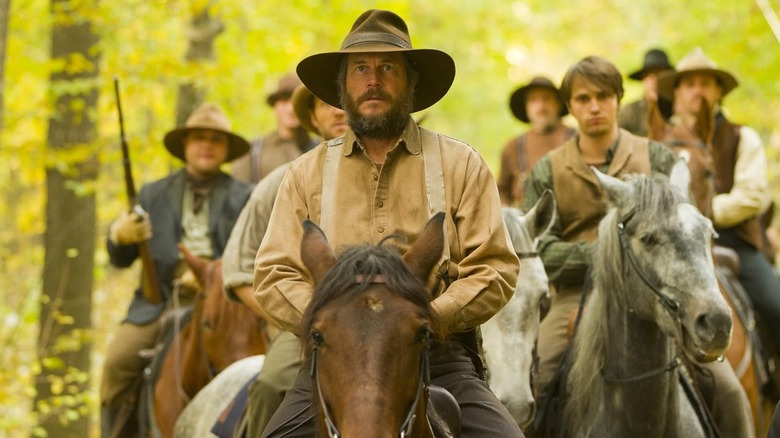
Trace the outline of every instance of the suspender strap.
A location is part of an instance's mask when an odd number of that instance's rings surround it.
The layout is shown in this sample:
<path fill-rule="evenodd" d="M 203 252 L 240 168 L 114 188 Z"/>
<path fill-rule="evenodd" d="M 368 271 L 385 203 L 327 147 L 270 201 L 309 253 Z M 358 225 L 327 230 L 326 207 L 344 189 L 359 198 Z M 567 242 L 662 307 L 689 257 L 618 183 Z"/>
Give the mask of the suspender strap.
<path fill-rule="evenodd" d="M 422 140 L 422 153 L 424 161 L 426 190 L 428 200 L 429 218 L 441 211 L 446 212 L 445 190 L 439 141 L 439 137 L 435 132 L 419 127 Z M 320 228 L 324 231 L 326 236 L 333 235 L 334 231 L 333 214 L 334 210 L 336 186 L 339 164 L 342 155 L 343 137 L 327 141 L 327 149 L 323 169 Z M 447 243 L 444 247 L 442 263 L 439 270 L 439 274 L 446 274 L 450 257 L 449 245 Z M 448 240 L 447 225 L 446 219 L 444 223 L 445 240 Z M 450 280 L 445 276 L 445 281 Z"/>
<path fill-rule="evenodd" d="M 439 212 L 446 212 L 445 188 L 441 158 L 439 136 L 434 132 L 423 128 L 419 128 L 421 133 L 423 157 L 425 164 L 425 173 L 426 189 L 429 207 L 429 218 Z M 442 262 L 438 270 L 441 277 L 447 284 L 449 283 L 448 270 L 450 255 L 449 238 L 447 230 L 447 222 L 445 217 L 444 226 L 445 243 Z"/>
<path fill-rule="evenodd" d="M 333 213 L 334 209 L 336 184 L 340 159 L 343 148 L 343 138 L 338 138 L 327 142 L 327 148 L 323 170 L 323 176 L 321 204 L 321 214 L 320 227 L 327 236 L 333 236 L 335 231 L 333 227 Z"/>

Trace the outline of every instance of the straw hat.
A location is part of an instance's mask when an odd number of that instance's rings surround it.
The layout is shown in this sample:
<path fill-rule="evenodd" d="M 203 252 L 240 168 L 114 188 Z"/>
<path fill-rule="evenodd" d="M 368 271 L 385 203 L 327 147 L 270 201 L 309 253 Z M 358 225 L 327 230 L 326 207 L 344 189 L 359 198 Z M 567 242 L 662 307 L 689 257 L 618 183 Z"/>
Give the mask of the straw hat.
<path fill-rule="evenodd" d="M 509 105 L 514 116 L 525 124 L 530 122 L 526 111 L 527 95 L 530 90 L 534 88 L 543 88 L 552 90 L 560 104 L 559 118 L 564 116 L 569 113 L 566 104 L 560 94 L 558 89 L 551 80 L 545 77 L 537 76 L 532 79 L 528 84 L 519 88 L 511 95 Z"/>
<path fill-rule="evenodd" d="M 696 47 L 678 63 L 677 70 L 659 75 L 657 85 L 657 89 L 659 96 L 671 101 L 674 99 L 674 91 L 681 77 L 687 74 L 698 73 L 713 74 L 722 87 L 722 97 L 724 97 L 738 85 L 738 82 L 732 74 L 718 68 L 716 63 L 707 57 L 700 47 Z"/>
<path fill-rule="evenodd" d="M 186 121 L 183 127 L 179 127 L 167 133 L 164 138 L 164 144 L 167 150 L 174 156 L 185 161 L 183 139 L 190 130 L 197 129 L 208 129 L 222 132 L 228 135 L 229 139 L 229 149 L 226 161 L 230 161 L 241 156 L 248 152 L 250 147 L 248 141 L 231 131 L 231 125 L 227 117 L 218 105 L 212 103 L 204 102 L 192 113 Z"/>
<path fill-rule="evenodd" d="M 316 54 L 303 59 L 297 66 L 298 75 L 309 90 L 322 101 L 341 109 L 337 80 L 341 61 L 348 53 L 367 53 L 390 52 L 404 53 L 420 76 L 415 92 L 412 113 L 429 107 L 441 99 L 448 91 L 454 79 L 455 73 L 455 65 L 453 60 L 447 53 L 433 49 L 413 49 L 407 26 L 402 18 L 390 11 L 372 9 L 365 12 L 357 18 L 350 31 L 343 41 L 339 51 Z"/>

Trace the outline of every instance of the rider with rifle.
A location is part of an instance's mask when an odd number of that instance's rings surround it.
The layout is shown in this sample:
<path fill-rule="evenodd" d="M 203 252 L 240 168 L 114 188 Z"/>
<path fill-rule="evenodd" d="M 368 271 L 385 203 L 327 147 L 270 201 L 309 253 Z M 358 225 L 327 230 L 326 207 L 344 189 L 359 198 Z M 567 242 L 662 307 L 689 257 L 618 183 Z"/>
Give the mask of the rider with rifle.
<path fill-rule="evenodd" d="M 177 248 L 181 243 L 197 256 L 211 259 L 220 258 L 232 228 L 251 191 L 251 187 L 233 178 L 220 170 L 221 165 L 246 153 L 249 148 L 248 141 L 232 132 L 230 122 L 219 107 L 205 102 L 193 112 L 184 125 L 167 133 L 163 142 L 168 152 L 185 163 L 185 167 L 160 180 L 143 186 L 136 200 L 126 145 L 123 145 L 130 211 L 124 213 L 110 225 L 107 247 L 111 263 L 118 267 L 128 267 L 138 258 L 147 258 L 141 284 L 135 293 L 126 317 L 117 330 L 106 352 L 100 391 L 101 403 L 101 436 L 134 436 L 135 423 L 133 419 L 141 373 L 148 361 L 138 353 L 154 347 L 160 331 L 160 317 L 180 296 L 183 302 L 189 299 L 180 293 L 184 286 L 197 284 Z"/>

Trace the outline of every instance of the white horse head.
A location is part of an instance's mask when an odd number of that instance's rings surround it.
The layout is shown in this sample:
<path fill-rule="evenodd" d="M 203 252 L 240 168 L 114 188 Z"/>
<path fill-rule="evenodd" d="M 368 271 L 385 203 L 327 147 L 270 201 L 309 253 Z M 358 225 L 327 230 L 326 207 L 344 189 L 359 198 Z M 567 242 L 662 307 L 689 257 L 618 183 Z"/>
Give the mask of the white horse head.
<path fill-rule="evenodd" d="M 555 218 L 556 204 L 552 191 L 547 190 L 524 216 L 520 210 L 507 207 L 503 209 L 504 219 L 515 251 L 520 259 L 520 270 L 514 295 L 506 305 L 492 318 L 482 325 L 483 347 L 488 369 L 488 382 L 491 389 L 506 407 L 521 427 L 525 427 L 533 420 L 536 409 L 531 379 L 535 345 L 542 313 L 549 305 L 550 300 L 547 274 L 536 250 L 537 241 L 548 232 Z"/>

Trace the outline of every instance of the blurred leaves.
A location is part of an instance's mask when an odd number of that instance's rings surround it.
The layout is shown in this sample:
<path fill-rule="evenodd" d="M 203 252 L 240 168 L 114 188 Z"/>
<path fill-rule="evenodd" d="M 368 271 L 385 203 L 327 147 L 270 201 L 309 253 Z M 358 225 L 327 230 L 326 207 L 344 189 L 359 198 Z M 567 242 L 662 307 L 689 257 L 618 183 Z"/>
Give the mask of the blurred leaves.
<path fill-rule="evenodd" d="M 426 126 L 471 143 L 497 172 L 501 145 L 524 129 L 509 113 L 508 99 L 511 92 L 534 75 L 543 74 L 558 82 L 570 64 L 590 54 L 605 56 L 625 72 L 639 67 L 645 49 L 657 46 L 667 49 L 675 62 L 697 45 L 741 81 L 724 105 L 734 121 L 753 125 L 767 142 L 773 185 L 779 184 L 780 135 L 776 131 L 780 114 L 780 47 L 756 3 L 715 0 L 706 2 L 598 0 L 459 1 L 275 0 L 253 2 L 232 0 L 128 0 L 119 2 L 74 0 L 61 5 L 77 13 L 74 21 L 89 20 L 100 35 L 99 103 L 82 114 L 97 121 L 100 139 L 92 144 L 54 152 L 46 146 L 48 120 L 58 116 L 53 106 L 54 96 L 73 95 L 96 83 L 87 81 L 57 82 L 51 89 L 48 82 L 53 73 L 92 71 L 97 67 L 79 55 L 56 61 L 49 60 L 52 18 L 47 0 L 11 1 L 2 137 L 0 143 L 0 287 L 4 297 L 0 304 L 0 434 L 44 436 L 29 413 L 35 380 L 45 366 L 68 370 L 63 379 L 48 382 L 60 395 L 38 407 L 62 422 L 97 413 L 97 392 L 78 393 L 79 386 L 88 382 L 97 387 L 106 337 L 122 319 L 138 277 L 137 268 L 120 272 L 108 266 L 103 234 L 94 237 L 97 246 L 93 318 L 94 331 L 72 331 L 57 341 L 57 351 L 71 351 L 94 337 L 93 377 L 73 369 L 55 356 L 36 362 L 46 197 L 45 172 L 50 167 L 71 175 L 85 170 L 75 166 L 98 150 L 99 174 L 95 184 L 73 183 L 69 188 L 79 194 L 98 195 L 99 234 L 126 206 L 112 77 L 120 78 L 125 125 L 137 186 L 162 177 L 181 164 L 162 147 L 162 138 L 174 125 L 178 84 L 189 80 L 206 89 L 208 99 L 223 106 L 237 132 L 251 139 L 273 129 L 274 117 L 264 100 L 283 73 L 294 69 L 300 59 L 314 53 L 336 50 L 356 17 L 366 9 L 374 7 L 394 10 L 407 20 L 414 46 L 444 50 L 454 57 L 459 72 L 447 97 L 427 111 Z M 184 61 L 189 21 L 205 7 L 226 26 L 216 40 L 217 59 L 209 64 Z M 639 82 L 626 81 L 627 102 L 642 94 Z M 57 314 L 57 321 L 67 324 L 69 315 Z M 70 105 L 84 105 L 76 99 Z"/>

